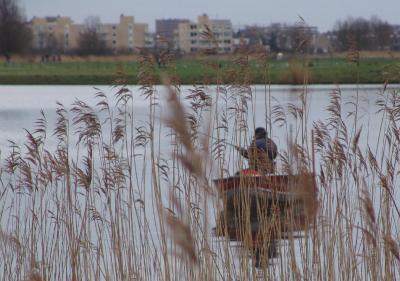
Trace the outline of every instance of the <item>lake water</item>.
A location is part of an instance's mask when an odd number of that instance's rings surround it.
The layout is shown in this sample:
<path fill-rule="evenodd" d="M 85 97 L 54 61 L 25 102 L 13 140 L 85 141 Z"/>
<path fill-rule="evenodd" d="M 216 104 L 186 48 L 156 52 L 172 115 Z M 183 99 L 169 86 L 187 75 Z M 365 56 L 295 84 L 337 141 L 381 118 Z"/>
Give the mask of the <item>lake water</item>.
<path fill-rule="evenodd" d="M 266 127 L 266 114 L 271 116 L 274 106 L 281 106 L 286 115 L 287 123 L 283 126 L 278 122 L 273 124 L 269 131 L 271 138 L 279 145 L 281 150 L 286 150 L 289 135 L 299 141 L 299 129 L 303 127 L 310 131 L 315 121 L 325 120 L 331 115 L 327 110 L 330 102 L 330 94 L 334 91 L 339 89 L 342 97 L 341 108 L 344 121 L 348 120 L 350 130 L 355 119 L 351 116 L 347 117 L 348 112 L 354 111 L 354 103 L 358 97 L 360 126 L 363 126 L 363 137 L 360 145 L 364 148 L 368 145 L 374 148 L 377 144 L 381 119 L 376 117 L 377 108 L 375 103 L 383 89 L 382 85 L 343 85 L 339 87 L 334 85 L 315 85 L 306 87 L 300 86 L 275 85 L 268 87 L 255 85 L 251 87 L 252 98 L 246 102 L 248 107 L 248 114 L 241 116 L 230 110 L 227 123 L 229 127 L 224 135 L 228 143 L 241 142 L 244 146 L 250 141 L 252 129 L 243 134 L 238 123 L 238 118 L 242 118 L 250 129 L 261 126 Z M 73 103 L 79 100 L 84 102 L 93 107 L 100 101 L 94 97 L 98 91 L 105 93 L 111 106 L 116 103 L 115 88 L 104 86 L 95 87 L 91 86 L 0 86 L 0 151 L 3 159 L 10 151 L 10 139 L 22 148 L 26 140 L 26 130 L 34 132 L 36 120 L 41 117 L 40 111 L 43 110 L 47 120 L 47 135 L 46 145 L 49 150 L 55 149 L 57 144 L 55 138 L 51 136 L 55 126 L 57 102 L 70 109 Z M 156 88 L 159 106 L 155 107 L 155 126 L 157 126 L 155 139 L 159 141 L 157 147 L 163 155 L 170 153 L 170 143 L 166 137 L 169 133 L 161 120 L 169 113 L 168 108 L 165 88 L 160 86 Z M 131 86 L 130 89 L 134 98 L 132 111 L 134 127 L 143 126 L 149 119 L 149 101 L 142 95 L 139 86 Z M 302 108 L 302 101 L 300 97 L 302 93 L 307 93 L 305 100 L 304 124 L 300 124 L 287 111 L 287 106 L 292 105 Z M 215 87 L 209 87 L 204 90 L 213 97 L 213 103 L 217 102 L 220 108 L 236 105 L 241 100 L 237 97 L 230 101 L 215 97 L 217 96 Z M 190 94 L 194 87 L 184 86 L 181 88 L 182 94 L 182 101 L 189 107 L 191 102 L 184 98 Z M 225 168 L 233 173 L 238 169 L 237 162 L 231 161 Z M 237 96 L 239 89 L 228 89 L 228 95 Z M 210 124 L 214 138 L 216 124 Z M 220 118 L 216 112 L 208 114 L 214 118 Z M 211 121 L 206 118 L 203 125 L 208 126 Z M 110 137 L 108 130 L 104 130 L 105 138 Z M 233 151 L 229 149 L 229 158 L 234 157 Z M 100 116 L 103 114 L 95 109 Z M 392 86 L 396 90 L 396 85 Z"/>
<path fill-rule="evenodd" d="M 58 102 L 69 108 L 77 100 L 83 101 L 94 107 L 98 100 L 93 96 L 99 91 L 92 86 L 27 86 L 0 86 L 0 128 L 1 132 L 0 139 L 0 151 L 7 151 L 8 140 L 12 140 L 22 144 L 25 134 L 24 129 L 33 130 L 36 119 L 40 117 L 40 110 L 45 111 L 50 131 L 55 122 L 55 112 Z M 301 102 L 298 96 L 303 92 L 307 91 L 308 113 L 307 121 L 310 125 L 317 120 L 325 120 L 328 116 L 327 107 L 330 101 L 329 94 L 338 87 L 334 85 L 316 85 L 310 86 L 306 89 L 302 86 L 272 86 L 267 89 L 263 86 L 252 86 L 254 99 L 249 111 L 249 116 L 256 116 L 248 119 L 249 128 L 256 126 L 265 126 L 265 116 L 266 108 L 265 93 L 270 93 L 272 106 L 277 104 L 286 105 L 290 103 L 300 106 Z M 375 118 L 376 107 L 375 103 L 378 94 L 382 92 L 384 86 L 378 85 L 340 85 L 342 96 L 343 112 L 346 113 L 351 107 L 350 103 L 354 101 L 357 90 L 361 107 L 361 114 L 370 128 L 374 128 L 379 124 L 379 120 Z M 148 103 L 140 94 L 139 86 L 131 86 L 135 100 L 133 112 L 137 113 L 139 119 L 145 119 L 148 114 Z M 115 91 L 111 87 L 99 86 L 98 88 L 108 96 L 110 103 L 113 103 Z M 280 130 L 276 129 L 273 133 L 273 138 L 280 143 L 284 138 Z M 165 108 L 165 100 L 163 100 L 163 88 L 159 87 L 159 93 L 161 98 L 160 115 Z M 182 92 L 187 94 L 192 87 L 182 86 Z M 215 88 L 209 87 L 209 93 L 215 92 Z"/>
<path fill-rule="evenodd" d="M 288 136 L 299 143 L 302 141 L 301 128 L 309 132 L 317 121 L 327 121 L 332 115 L 327 109 L 331 102 L 331 92 L 340 90 L 343 119 L 348 125 L 349 135 L 354 135 L 354 104 L 357 103 L 357 128 L 363 127 L 359 143 L 362 150 L 369 148 L 374 151 L 378 151 L 382 145 L 382 119 L 375 101 L 399 88 L 396 84 L 384 89 L 382 85 L 311 85 L 306 88 L 302 86 L 274 86 L 268 87 L 255 85 L 251 87 L 252 97 L 247 100 L 248 112 L 244 118 L 249 129 L 247 133 L 242 132 L 237 117 L 241 114 L 228 108 L 238 102 L 242 104 L 240 98 L 233 99 L 229 101 L 220 93 L 216 94 L 216 88 L 211 86 L 204 90 L 212 97 L 212 103 L 218 102 L 208 116 L 202 116 L 204 131 L 210 123 L 211 133 L 215 138 L 218 130 L 215 119 L 222 118 L 220 114 L 225 105 L 228 112 L 224 137 L 228 143 L 240 140 L 243 144 L 247 143 L 252 134 L 252 128 L 259 126 L 266 126 L 266 115 L 270 116 L 272 108 L 276 113 L 277 106 L 281 105 L 286 115 L 287 123 L 277 122 L 273 123 L 268 129 L 270 136 L 277 144 L 281 151 L 287 149 Z M 73 103 L 78 100 L 83 101 L 95 108 L 99 100 L 94 97 L 99 90 L 105 93 L 111 105 L 115 103 L 115 89 L 107 86 L 100 86 L 96 88 L 89 86 L 0 86 L 0 140 L 1 164 L 11 151 L 9 139 L 22 147 L 26 141 L 26 130 L 35 131 L 35 121 L 42 116 L 39 111 L 43 110 L 47 120 L 48 132 L 46 143 L 48 150 L 56 149 L 57 142 L 52 134 L 56 121 L 57 101 L 67 108 L 71 108 Z M 158 105 L 154 109 L 157 158 L 168 158 L 171 152 L 171 141 L 168 130 L 162 121 L 167 115 L 173 115 L 167 103 L 165 87 L 157 87 Z M 133 127 L 147 126 L 149 121 L 149 100 L 142 95 L 140 87 L 132 86 L 128 88 L 133 92 L 134 101 L 129 109 L 132 113 L 134 122 Z M 237 156 L 233 149 L 226 148 L 225 174 L 234 174 L 238 168 Z M 296 120 L 286 108 L 302 107 L 302 101 L 306 102 L 303 121 Z M 145 161 L 136 168 L 139 170 L 137 182 L 151 182 L 151 171 L 147 169 L 141 174 Z M 152 188 L 141 190 L 143 194 L 138 195 L 149 205 L 154 204 L 153 199 Z M 192 93 L 193 87 L 187 86 L 181 86 L 181 99 L 189 109 L 190 101 L 184 98 Z M 151 233 L 155 233 L 159 231 L 157 224 L 153 221 L 154 215 L 151 206 L 147 214 L 149 218 Z M 13 231 L 13 226 L 8 221 L 9 215 L 6 211 L 0 219 L 4 230 Z M 7 201 L 0 196 L 0 209 L 7 209 Z M 238 95 L 238 89 L 228 89 L 228 99 L 231 91 L 233 96 Z M 147 157 L 151 156 L 149 151 L 139 148 L 139 152 L 147 153 Z M 297 244 L 298 256 L 302 255 L 301 246 Z M 374 200 L 375 207 L 380 210 L 379 200 Z M 400 198 L 397 190 L 393 192 L 394 198 Z M 107 140 L 111 136 L 106 133 L 103 139 Z M 394 233 L 398 233 L 398 226 L 394 226 Z M 317 154 L 317 168 L 319 172 L 319 159 Z M 288 246 L 282 245 L 283 253 Z M 304 100 L 299 97 L 306 92 Z M 101 118 L 105 113 L 98 112 Z M 162 198 L 166 204 L 168 199 Z M 12 195 L 7 199 L 12 201 Z"/>

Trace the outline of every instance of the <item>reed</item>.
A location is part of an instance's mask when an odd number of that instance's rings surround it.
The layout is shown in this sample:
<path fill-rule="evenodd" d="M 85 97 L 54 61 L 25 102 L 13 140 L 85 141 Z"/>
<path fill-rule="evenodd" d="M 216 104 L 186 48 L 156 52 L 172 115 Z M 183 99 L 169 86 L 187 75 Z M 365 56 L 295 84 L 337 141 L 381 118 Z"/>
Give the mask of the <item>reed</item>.
<path fill-rule="evenodd" d="M 161 58 L 165 65 L 163 86 L 156 86 L 155 60 L 150 54 L 142 54 L 138 79 L 141 85 L 140 92 L 132 92 L 123 74 L 112 88 L 94 89 L 97 103 L 91 105 L 78 100 L 71 105 L 57 104 L 55 128 L 50 132 L 46 115 L 42 111 L 32 130 L 26 130 L 26 140 L 22 148 L 10 141 L 9 154 L 4 157 L 0 172 L 0 275 L 2 280 L 254 280 L 387 280 L 400 279 L 398 182 L 397 176 L 400 171 L 399 89 L 390 89 L 385 84 L 375 98 L 379 112 L 366 112 L 369 101 L 361 100 L 357 90 L 350 103 L 344 103 L 340 86 L 332 90 L 327 108 L 328 118 L 310 123 L 309 84 L 307 57 L 300 57 L 301 71 L 295 66 L 292 76 L 304 85 L 296 100 L 288 104 L 280 104 L 271 96 L 268 52 L 258 49 L 242 49 L 233 59 L 231 68 L 223 69 L 217 64 L 207 64 L 215 73 L 216 86 L 196 85 L 186 92 L 182 90 L 173 57 L 165 53 Z M 221 212 L 224 198 L 220 199 L 212 180 L 232 175 L 246 164 L 227 143 L 246 146 L 256 124 L 255 105 L 257 95 L 263 95 L 263 121 L 271 137 L 279 139 L 278 173 L 306 175 L 316 167 L 318 192 L 318 205 L 306 199 L 308 227 L 297 236 L 296 210 L 290 209 L 283 214 L 273 213 L 261 220 L 259 253 L 254 251 L 251 229 L 249 196 L 243 195 L 243 208 L 236 212 Z M 264 92 L 255 92 L 250 75 L 251 61 L 255 56 L 262 65 Z M 227 240 L 227 220 L 240 221 L 240 243 Z M 146 101 L 147 115 L 134 111 L 137 100 Z M 220 218 L 223 226 L 221 237 L 212 236 L 212 229 Z M 368 116 L 381 120 L 379 128 L 369 128 Z M 298 186 L 299 191 L 312 184 L 305 176 Z M 285 239 L 275 239 L 273 234 L 287 229 Z M 223 85 L 223 75 L 229 75 L 235 83 Z M 266 213 L 260 204 L 256 212 Z M 256 265 L 255 254 L 261 262 Z M 354 61 L 356 52 L 349 55 Z"/>

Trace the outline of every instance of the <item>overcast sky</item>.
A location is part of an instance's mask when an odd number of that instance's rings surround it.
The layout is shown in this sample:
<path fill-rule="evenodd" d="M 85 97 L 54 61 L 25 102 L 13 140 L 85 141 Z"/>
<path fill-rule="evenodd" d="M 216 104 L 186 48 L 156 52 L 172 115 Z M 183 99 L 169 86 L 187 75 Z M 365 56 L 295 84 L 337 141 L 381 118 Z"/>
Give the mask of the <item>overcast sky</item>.
<path fill-rule="evenodd" d="M 374 15 L 392 24 L 400 24 L 400 0 L 277 0 L 247 0 L 241 1 L 231 0 L 115 0 L 19 0 L 29 20 L 34 16 L 55 16 L 60 15 L 69 16 L 77 23 L 82 23 L 87 16 L 95 15 L 100 16 L 102 23 L 118 23 L 120 13 L 134 16 L 136 22 L 147 23 L 153 32 L 155 19 L 184 18 L 196 21 L 197 16 L 204 13 L 208 14 L 210 18 L 225 19 L 230 19 L 235 28 L 253 24 L 266 25 L 274 22 L 289 23 L 299 22 L 299 15 L 310 25 L 316 26 L 322 31 L 331 30 L 337 20 L 345 20 L 348 16 L 369 18 Z"/>

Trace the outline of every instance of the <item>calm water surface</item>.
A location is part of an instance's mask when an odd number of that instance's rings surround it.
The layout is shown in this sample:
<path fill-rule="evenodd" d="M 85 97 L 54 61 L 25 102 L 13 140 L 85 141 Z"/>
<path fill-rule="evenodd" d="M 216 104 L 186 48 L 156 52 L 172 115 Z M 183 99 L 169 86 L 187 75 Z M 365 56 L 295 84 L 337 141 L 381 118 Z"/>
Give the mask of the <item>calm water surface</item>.
<path fill-rule="evenodd" d="M 69 108 L 75 100 L 81 100 L 94 107 L 97 101 L 94 97 L 98 90 L 91 86 L 43 86 L 0 86 L 0 151 L 7 151 L 8 140 L 12 140 L 22 144 L 25 134 L 24 129 L 32 130 L 36 119 L 40 117 L 40 110 L 44 110 L 50 130 L 55 122 L 55 112 L 58 102 Z M 263 125 L 265 118 L 265 93 L 270 91 L 272 106 L 278 104 L 285 105 L 289 103 L 300 105 L 299 94 L 304 91 L 304 87 L 286 86 L 271 86 L 270 90 L 262 86 L 253 86 L 254 102 L 250 111 L 254 110 L 255 118 L 249 118 L 249 128 L 254 122 L 256 126 Z M 379 121 L 374 117 L 377 110 L 375 103 L 378 94 L 382 91 L 383 87 L 366 85 L 357 86 L 353 85 L 340 86 L 344 105 L 355 100 L 355 95 L 358 89 L 361 115 L 366 126 L 372 128 L 376 127 Z M 309 125 L 318 120 L 325 120 L 328 116 L 326 109 L 329 103 L 329 94 L 338 87 L 334 85 L 316 85 L 307 87 L 307 100 L 309 104 L 308 121 Z M 133 92 L 135 102 L 133 111 L 141 118 L 145 119 L 148 114 L 148 103 L 140 94 L 138 86 L 129 87 Z M 100 90 L 107 94 L 111 105 L 114 101 L 114 90 L 106 86 L 98 86 Z M 272 135 L 276 141 L 281 141 L 282 135 L 277 128 Z M 165 101 L 161 101 L 160 111 L 165 110 Z M 182 91 L 187 93 L 191 87 L 183 86 Z M 158 87 L 159 93 L 162 99 L 163 87 Z M 210 93 L 216 90 L 210 87 Z M 345 107 L 342 112 L 347 112 Z"/>

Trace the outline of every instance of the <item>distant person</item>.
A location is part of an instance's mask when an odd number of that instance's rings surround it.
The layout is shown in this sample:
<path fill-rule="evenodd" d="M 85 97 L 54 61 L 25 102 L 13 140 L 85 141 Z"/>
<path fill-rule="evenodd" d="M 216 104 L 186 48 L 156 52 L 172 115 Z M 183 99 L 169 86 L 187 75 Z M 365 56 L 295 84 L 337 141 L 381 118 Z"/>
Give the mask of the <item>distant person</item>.
<path fill-rule="evenodd" d="M 6 65 L 10 65 L 11 63 L 11 56 L 7 53 L 5 54 L 4 55 L 6 63 Z"/>
<path fill-rule="evenodd" d="M 44 54 L 43 56 L 42 54 L 41 61 L 43 63 L 48 63 L 49 62 L 49 58 L 50 58 L 49 54 Z"/>
<path fill-rule="evenodd" d="M 247 149 L 242 147 L 236 146 L 235 147 L 240 153 L 244 158 L 248 159 L 249 165 L 249 169 L 253 169 L 264 174 L 270 174 L 275 172 L 275 160 L 277 156 L 277 147 L 275 143 L 271 139 L 267 137 L 267 133 L 265 129 L 261 127 L 255 129 L 254 139 L 250 145 Z"/>

